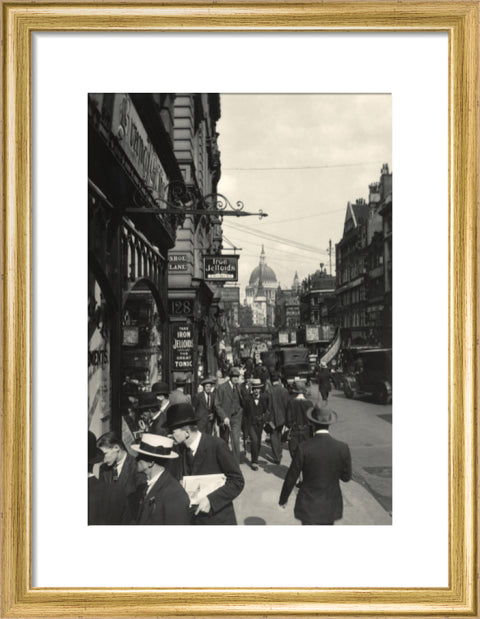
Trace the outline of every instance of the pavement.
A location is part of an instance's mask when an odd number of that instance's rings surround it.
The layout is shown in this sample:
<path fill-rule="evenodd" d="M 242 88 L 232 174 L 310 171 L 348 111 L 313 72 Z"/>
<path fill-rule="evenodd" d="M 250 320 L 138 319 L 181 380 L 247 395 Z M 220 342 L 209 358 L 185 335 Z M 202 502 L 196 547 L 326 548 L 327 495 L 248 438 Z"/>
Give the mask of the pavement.
<path fill-rule="evenodd" d="M 300 521 L 295 519 L 293 511 L 297 489 L 293 491 L 285 508 L 281 508 L 278 504 L 282 484 L 291 461 L 288 449 L 284 448 L 281 465 L 277 465 L 272 462 L 270 447 L 263 441 L 259 462 L 259 471 L 253 471 L 243 453 L 241 460 L 240 467 L 245 478 L 245 488 L 234 502 L 238 525 L 301 525 Z M 334 524 L 338 525 L 391 525 L 392 519 L 390 515 L 365 487 L 354 480 L 345 483 L 341 482 L 344 505 L 344 511 L 343 518 Z"/>

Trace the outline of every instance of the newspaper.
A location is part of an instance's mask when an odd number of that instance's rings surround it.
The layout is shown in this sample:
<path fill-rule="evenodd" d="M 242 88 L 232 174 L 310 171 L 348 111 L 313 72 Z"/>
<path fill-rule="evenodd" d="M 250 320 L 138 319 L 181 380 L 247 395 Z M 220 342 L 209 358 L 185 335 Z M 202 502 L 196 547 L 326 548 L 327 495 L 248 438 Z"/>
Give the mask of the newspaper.
<path fill-rule="evenodd" d="M 183 476 L 182 485 L 188 494 L 190 501 L 190 506 L 194 505 L 198 505 L 200 500 L 208 495 L 215 490 L 223 486 L 226 481 L 226 476 L 223 474 L 212 474 L 208 475 Z"/>

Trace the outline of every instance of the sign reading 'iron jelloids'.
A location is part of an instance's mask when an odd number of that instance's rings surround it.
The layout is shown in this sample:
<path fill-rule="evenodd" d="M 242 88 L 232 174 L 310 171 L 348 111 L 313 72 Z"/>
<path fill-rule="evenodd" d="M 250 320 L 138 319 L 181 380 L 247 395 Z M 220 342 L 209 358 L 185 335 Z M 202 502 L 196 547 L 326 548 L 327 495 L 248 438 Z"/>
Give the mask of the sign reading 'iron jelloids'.
<path fill-rule="evenodd" d="M 192 325 L 185 323 L 172 325 L 172 341 L 173 363 L 173 371 L 192 370 L 193 368 L 193 334 Z"/>
<path fill-rule="evenodd" d="M 233 255 L 224 255 L 220 256 L 204 256 L 204 271 L 206 280 L 225 281 L 238 281 L 238 260 L 239 256 Z"/>

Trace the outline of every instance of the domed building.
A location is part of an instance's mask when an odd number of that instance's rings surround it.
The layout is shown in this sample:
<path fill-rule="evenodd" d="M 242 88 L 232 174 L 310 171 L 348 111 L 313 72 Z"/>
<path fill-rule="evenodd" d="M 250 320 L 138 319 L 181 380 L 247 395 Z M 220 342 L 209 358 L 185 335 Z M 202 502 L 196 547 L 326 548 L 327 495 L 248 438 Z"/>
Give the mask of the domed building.
<path fill-rule="evenodd" d="M 278 286 L 278 282 L 274 271 L 266 263 L 264 247 L 262 244 L 262 252 L 261 250 L 259 265 L 253 269 L 249 279 L 249 284 L 246 288 L 246 304 L 252 308 L 252 313 L 253 325 L 258 326 L 267 326 L 271 327 L 274 325 L 275 305 L 276 294 Z"/>

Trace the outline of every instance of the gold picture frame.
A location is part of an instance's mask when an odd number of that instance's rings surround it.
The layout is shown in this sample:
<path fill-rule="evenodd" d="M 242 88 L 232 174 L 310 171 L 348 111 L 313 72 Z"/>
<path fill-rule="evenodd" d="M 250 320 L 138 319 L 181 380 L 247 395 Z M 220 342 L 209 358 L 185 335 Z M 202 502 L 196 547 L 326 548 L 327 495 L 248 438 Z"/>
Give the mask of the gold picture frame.
<path fill-rule="evenodd" d="M 3 366 L 2 485 L 2 617 L 238 616 L 399 615 L 477 616 L 477 439 L 476 418 L 478 395 L 478 238 L 479 25 L 479 0 L 387 2 L 213 2 L 123 3 L 17 2 L 3 3 L 3 196 L 2 241 L 3 303 L 2 338 Z M 380 31 L 393 32 L 432 31 L 448 33 L 449 41 L 449 400 L 449 584 L 446 588 L 334 589 L 294 588 L 123 589 L 35 588 L 31 585 L 32 557 L 31 515 L 32 315 L 31 291 L 32 283 L 32 133 L 31 34 L 42 31 L 291 31 Z"/>

